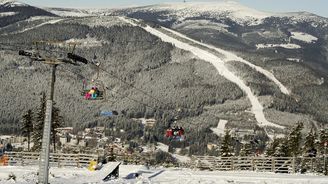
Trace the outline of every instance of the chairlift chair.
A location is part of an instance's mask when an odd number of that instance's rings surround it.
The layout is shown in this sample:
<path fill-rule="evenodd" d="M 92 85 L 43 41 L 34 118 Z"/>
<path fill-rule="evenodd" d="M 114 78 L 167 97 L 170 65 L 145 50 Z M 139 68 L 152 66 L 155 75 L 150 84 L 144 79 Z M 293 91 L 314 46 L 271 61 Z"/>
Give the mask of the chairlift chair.
<path fill-rule="evenodd" d="M 84 79 L 81 95 L 85 98 L 83 99 L 90 100 L 104 100 L 105 98 L 105 88 L 102 82 L 97 80 L 92 80 L 88 82 L 85 80 Z"/>

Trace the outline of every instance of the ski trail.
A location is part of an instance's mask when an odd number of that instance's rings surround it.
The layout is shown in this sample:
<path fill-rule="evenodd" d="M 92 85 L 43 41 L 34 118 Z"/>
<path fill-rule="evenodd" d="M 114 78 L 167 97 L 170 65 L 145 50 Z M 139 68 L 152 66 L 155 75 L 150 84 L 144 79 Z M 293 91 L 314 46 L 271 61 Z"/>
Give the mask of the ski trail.
<path fill-rule="evenodd" d="M 63 20 L 64 19 L 57 19 L 55 20 L 51 20 L 37 25 L 33 27 L 27 28 L 23 30 L 17 32 L 11 33 L 14 34 L 21 33 L 34 29 L 42 26 L 48 24 L 54 24 L 59 22 Z"/>
<path fill-rule="evenodd" d="M 224 61 L 220 58 L 209 52 L 188 44 L 180 41 L 165 34 L 149 26 L 144 27 L 140 27 L 150 33 L 160 38 L 165 42 L 172 43 L 175 47 L 192 52 L 195 55 L 201 59 L 206 61 L 210 63 L 215 66 L 220 75 L 224 76 L 225 78 L 238 85 L 246 94 L 250 101 L 252 105 L 252 113 L 254 114 L 257 121 L 260 127 L 269 126 L 275 127 L 283 129 L 285 127 L 269 122 L 265 117 L 263 111 L 263 107 L 260 103 L 258 99 L 252 92 L 250 88 L 239 78 L 225 66 Z M 131 21 L 123 17 L 121 17 L 122 20 L 135 26 L 138 26 Z"/>
<path fill-rule="evenodd" d="M 290 95 L 290 93 L 288 89 L 270 72 L 266 70 L 259 66 L 257 66 L 243 59 L 232 53 L 219 48 L 215 47 L 211 45 L 205 44 L 190 38 L 180 33 L 170 29 L 163 27 L 161 28 L 172 33 L 182 38 L 186 39 L 195 43 L 214 50 L 224 55 L 225 56 L 224 60 L 225 62 L 232 61 L 238 61 L 243 63 L 249 66 L 254 69 L 263 74 L 277 85 L 283 94 Z"/>

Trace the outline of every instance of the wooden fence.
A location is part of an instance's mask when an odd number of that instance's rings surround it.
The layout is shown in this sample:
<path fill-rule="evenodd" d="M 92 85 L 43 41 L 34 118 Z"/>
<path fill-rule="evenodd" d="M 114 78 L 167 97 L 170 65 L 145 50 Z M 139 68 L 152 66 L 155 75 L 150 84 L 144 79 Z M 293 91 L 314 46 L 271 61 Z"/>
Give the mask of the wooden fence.
<path fill-rule="evenodd" d="M 262 172 L 288 173 L 305 172 L 312 172 L 327 173 L 327 159 L 323 157 L 225 157 L 203 156 L 192 156 L 192 166 L 198 168 L 203 169 L 224 171 L 241 170 L 246 170 Z"/>
<path fill-rule="evenodd" d="M 51 166 L 65 167 L 69 166 L 76 167 L 85 167 L 89 164 L 91 160 L 96 159 L 99 157 L 97 155 L 85 154 L 66 154 L 54 153 L 50 153 L 49 164 Z M 41 153 L 31 152 L 6 152 L 6 156 L 7 154 L 9 159 L 8 161 L 8 165 L 19 165 L 23 166 L 30 165 L 38 165 L 39 163 L 39 154 Z"/>

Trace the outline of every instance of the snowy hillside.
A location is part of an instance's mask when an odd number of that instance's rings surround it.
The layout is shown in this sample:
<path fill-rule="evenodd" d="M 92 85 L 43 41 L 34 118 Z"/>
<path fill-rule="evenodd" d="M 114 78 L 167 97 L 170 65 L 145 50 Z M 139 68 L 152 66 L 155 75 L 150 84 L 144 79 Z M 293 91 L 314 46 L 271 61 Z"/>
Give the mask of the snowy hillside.
<path fill-rule="evenodd" d="M 224 1 L 220 2 L 216 2 L 206 3 L 202 2 L 198 3 L 197 2 L 179 3 L 164 4 L 137 8 L 133 11 L 138 11 L 163 12 L 167 12 L 167 15 L 175 15 L 179 21 L 195 17 L 199 17 L 206 16 L 214 18 L 221 18 L 228 17 L 237 22 L 242 24 L 245 23 L 257 24 L 261 22 L 262 19 L 273 15 L 274 14 L 259 11 L 249 8 L 238 3 L 233 1 Z M 167 18 L 170 19 L 170 17 Z"/>

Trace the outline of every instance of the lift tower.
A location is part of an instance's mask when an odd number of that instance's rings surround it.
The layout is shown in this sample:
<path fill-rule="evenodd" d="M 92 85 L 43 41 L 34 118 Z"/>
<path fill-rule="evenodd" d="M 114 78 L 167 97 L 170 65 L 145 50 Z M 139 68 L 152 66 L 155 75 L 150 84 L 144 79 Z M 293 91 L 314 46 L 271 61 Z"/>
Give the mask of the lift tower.
<path fill-rule="evenodd" d="M 56 69 L 58 65 L 66 63 L 75 65 L 79 65 L 76 63 L 79 62 L 86 64 L 88 63 L 87 59 L 73 53 L 77 43 L 68 43 L 57 41 L 40 41 L 33 43 L 37 45 L 42 44 L 66 44 L 73 45 L 73 50 L 67 53 L 67 58 L 49 58 L 41 56 L 39 52 L 33 52 L 22 50 L 19 51 L 19 55 L 21 55 L 29 57 L 33 60 L 40 61 L 51 66 L 51 79 L 49 85 L 48 94 L 48 98 L 46 102 L 46 108 L 45 115 L 43 132 L 42 143 L 40 158 L 39 167 L 38 184 L 48 184 L 49 169 L 50 141 L 51 132 L 52 112 L 54 92 L 54 86 L 56 78 Z"/>

